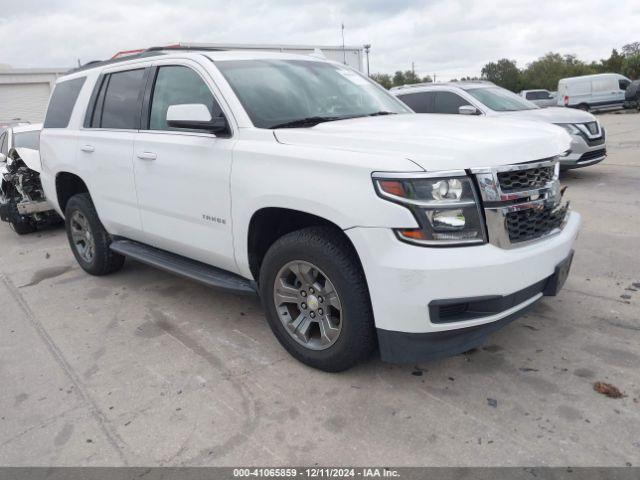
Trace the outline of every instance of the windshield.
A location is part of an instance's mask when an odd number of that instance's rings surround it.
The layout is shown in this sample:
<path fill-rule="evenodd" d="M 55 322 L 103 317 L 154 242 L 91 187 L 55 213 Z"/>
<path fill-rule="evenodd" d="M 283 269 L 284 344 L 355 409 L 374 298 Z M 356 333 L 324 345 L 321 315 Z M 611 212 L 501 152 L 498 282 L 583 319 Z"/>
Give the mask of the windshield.
<path fill-rule="evenodd" d="M 516 111 L 536 109 L 540 107 L 503 88 L 495 87 L 467 89 L 466 91 L 487 107 L 493 110 L 502 112 L 507 111 Z"/>
<path fill-rule="evenodd" d="M 13 148 L 27 148 L 37 150 L 39 150 L 39 140 L 40 130 L 34 130 L 30 131 L 16 133 L 14 134 L 13 143 Z"/>
<path fill-rule="evenodd" d="M 376 84 L 351 69 L 328 63 L 315 61 L 258 59 L 260 60 L 239 60 L 215 61 L 216 65 L 229 83 L 255 126 L 261 128 L 275 128 L 287 126 L 312 126 L 323 121 L 337 120 L 356 117 L 394 113 L 412 113 L 409 109 Z"/>

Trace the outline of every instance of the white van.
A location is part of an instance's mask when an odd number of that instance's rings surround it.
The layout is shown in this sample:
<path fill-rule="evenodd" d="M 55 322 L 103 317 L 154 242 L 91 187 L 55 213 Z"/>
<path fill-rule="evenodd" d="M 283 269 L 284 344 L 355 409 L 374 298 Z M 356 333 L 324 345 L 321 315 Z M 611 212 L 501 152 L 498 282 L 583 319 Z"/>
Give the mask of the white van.
<path fill-rule="evenodd" d="M 619 74 L 609 73 L 605 73 L 560 79 L 558 84 L 557 105 L 562 106 L 578 108 L 583 110 L 621 108 L 623 107 L 625 96 L 625 91 L 631 82 L 627 77 Z"/>

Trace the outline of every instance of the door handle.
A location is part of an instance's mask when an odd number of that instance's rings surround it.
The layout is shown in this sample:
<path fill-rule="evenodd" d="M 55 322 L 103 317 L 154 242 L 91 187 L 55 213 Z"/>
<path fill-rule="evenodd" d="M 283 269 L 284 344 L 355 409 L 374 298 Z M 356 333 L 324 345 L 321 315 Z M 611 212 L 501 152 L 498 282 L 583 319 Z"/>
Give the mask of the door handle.
<path fill-rule="evenodd" d="M 84 152 L 91 153 L 95 151 L 95 147 L 91 145 L 83 145 L 81 148 L 82 151 Z"/>
<path fill-rule="evenodd" d="M 141 152 L 137 153 L 137 158 L 144 160 L 155 160 L 157 157 L 156 153 L 143 151 L 144 152 Z"/>

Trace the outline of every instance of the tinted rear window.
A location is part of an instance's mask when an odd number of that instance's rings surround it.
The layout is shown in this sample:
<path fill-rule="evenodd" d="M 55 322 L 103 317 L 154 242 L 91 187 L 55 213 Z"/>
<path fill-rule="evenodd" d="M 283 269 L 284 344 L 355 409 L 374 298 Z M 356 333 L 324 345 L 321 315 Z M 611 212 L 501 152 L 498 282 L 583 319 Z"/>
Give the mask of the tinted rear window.
<path fill-rule="evenodd" d="M 102 116 L 100 124 L 101 128 L 132 129 L 138 129 L 140 125 L 141 98 L 144 85 L 144 69 L 133 70 L 114 73 L 110 75 L 106 88 L 102 110 Z"/>
<path fill-rule="evenodd" d="M 67 128 L 76 101 L 80 91 L 87 77 L 79 78 L 58 83 L 55 87 L 49 103 L 44 123 L 43 128 Z"/>
<path fill-rule="evenodd" d="M 27 148 L 37 150 L 39 150 L 39 142 L 40 130 L 32 130 L 34 131 L 20 132 L 14 134 L 13 143 L 13 148 Z"/>

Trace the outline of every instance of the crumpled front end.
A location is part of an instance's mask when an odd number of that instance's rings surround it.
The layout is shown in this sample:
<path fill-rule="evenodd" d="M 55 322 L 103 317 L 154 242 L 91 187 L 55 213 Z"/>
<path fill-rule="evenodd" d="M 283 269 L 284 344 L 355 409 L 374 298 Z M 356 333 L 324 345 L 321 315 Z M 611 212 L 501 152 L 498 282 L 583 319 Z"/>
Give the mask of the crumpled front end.
<path fill-rule="evenodd" d="M 2 176 L 0 183 L 0 220 L 10 223 L 17 233 L 28 233 L 40 227 L 59 221 L 59 217 L 52 208 L 51 204 L 46 200 L 38 172 L 29 168 L 16 150 L 11 150 L 9 154 L 7 161 L 0 172 Z"/>

